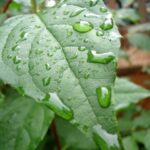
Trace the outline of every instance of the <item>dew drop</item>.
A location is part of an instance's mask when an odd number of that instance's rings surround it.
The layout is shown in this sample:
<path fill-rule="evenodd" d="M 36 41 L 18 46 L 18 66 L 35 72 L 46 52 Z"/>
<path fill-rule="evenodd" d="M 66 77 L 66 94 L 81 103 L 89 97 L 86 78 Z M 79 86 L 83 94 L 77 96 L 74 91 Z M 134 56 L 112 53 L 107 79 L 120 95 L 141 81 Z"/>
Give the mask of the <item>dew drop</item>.
<path fill-rule="evenodd" d="M 77 16 L 82 13 L 85 9 L 78 9 L 74 11 L 70 14 L 70 17 L 74 17 Z"/>
<path fill-rule="evenodd" d="M 80 51 L 85 51 L 86 49 L 87 48 L 82 46 L 77 49 Z"/>
<path fill-rule="evenodd" d="M 96 89 L 96 90 L 98 101 L 101 107 L 106 108 L 108 108 L 110 106 L 111 102 L 111 87 L 100 87 Z"/>
<path fill-rule="evenodd" d="M 25 92 L 23 88 L 24 87 L 18 87 L 17 90 L 20 95 L 25 96 Z"/>
<path fill-rule="evenodd" d="M 73 25 L 73 29 L 78 32 L 83 33 L 85 33 L 91 31 L 93 29 L 93 25 L 90 23 L 86 21 L 82 21 L 78 22 Z"/>
<path fill-rule="evenodd" d="M 99 54 L 95 51 L 93 50 L 91 51 L 89 51 L 88 54 L 88 62 L 96 63 L 107 64 L 111 62 L 111 61 L 115 59 L 115 55 L 111 52 Z"/>
<path fill-rule="evenodd" d="M 89 72 L 88 74 L 87 72 L 84 76 L 85 79 L 88 79 L 90 76 Z"/>
<path fill-rule="evenodd" d="M 69 13 L 68 9 L 67 11 L 66 9 L 63 13 L 64 15 L 68 15 Z"/>
<path fill-rule="evenodd" d="M 56 5 L 56 1 L 54 0 L 46 0 L 45 2 L 45 6 L 48 7 L 54 7 Z"/>
<path fill-rule="evenodd" d="M 48 63 L 44 65 L 46 66 L 45 67 L 48 72 L 51 68 L 51 67 Z"/>
<path fill-rule="evenodd" d="M 74 31 L 68 31 L 67 34 L 67 36 L 72 36 L 73 32 Z"/>
<path fill-rule="evenodd" d="M 21 38 L 24 39 L 22 38 L 27 38 L 28 34 L 28 32 L 27 34 L 24 30 L 20 35 Z"/>
<path fill-rule="evenodd" d="M 50 84 L 51 78 L 50 77 L 46 77 L 42 79 L 43 84 L 44 86 L 48 86 Z"/>
<path fill-rule="evenodd" d="M 20 46 L 16 45 L 12 47 L 12 51 L 16 51 L 19 47 Z"/>
<path fill-rule="evenodd" d="M 60 116 L 64 118 L 64 119 L 71 120 L 73 117 L 73 113 L 71 109 L 62 102 L 56 93 L 49 93 L 51 94 L 47 94 L 45 98 L 43 99 L 42 103 L 43 103 L 48 107 L 51 109 Z"/>
<path fill-rule="evenodd" d="M 113 19 L 111 18 L 107 18 L 101 26 L 100 24 L 100 28 L 104 30 L 109 30 L 113 28 Z"/>
<path fill-rule="evenodd" d="M 109 133 L 105 130 L 99 125 L 95 125 L 93 128 L 93 138 L 96 143 L 99 147 L 100 149 L 105 150 L 120 150 L 119 142 L 117 134 L 111 134 Z"/>
<path fill-rule="evenodd" d="M 92 7 L 96 5 L 99 1 L 100 0 L 90 0 L 90 6 Z"/>
<path fill-rule="evenodd" d="M 18 64 L 21 63 L 21 59 L 17 56 L 14 56 L 13 58 L 13 62 L 14 64 Z"/>
<path fill-rule="evenodd" d="M 84 39 L 84 43 L 88 43 L 90 41 L 88 39 Z"/>
<path fill-rule="evenodd" d="M 35 52 L 36 55 L 39 55 L 43 53 L 43 50 L 37 49 Z"/>
<path fill-rule="evenodd" d="M 97 31 L 96 34 L 98 36 L 103 36 L 104 34 L 104 32 L 102 31 Z"/>
<path fill-rule="evenodd" d="M 105 13 L 108 11 L 106 7 L 100 7 L 100 12 Z"/>

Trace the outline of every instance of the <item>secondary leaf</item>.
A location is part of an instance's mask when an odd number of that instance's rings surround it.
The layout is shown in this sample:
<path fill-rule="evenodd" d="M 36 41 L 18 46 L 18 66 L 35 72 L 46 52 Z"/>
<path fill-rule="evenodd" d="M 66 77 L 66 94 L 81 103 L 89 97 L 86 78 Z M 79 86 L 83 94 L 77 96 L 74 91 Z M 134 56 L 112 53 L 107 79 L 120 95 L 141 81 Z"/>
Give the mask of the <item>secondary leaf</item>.
<path fill-rule="evenodd" d="M 53 114 L 49 109 L 42 105 L 37 103 L 32 99 L 31 98 L 18 96 L 15 92 L 15 95 L 13 90 L 12 92 L 14 93 L 9 94 L 6 98 L 4 102 L 0 105 L 0 149 L 5 150 L 33 150 L 37 147 L 39 142 L 43 139 L 48 128 L 53 118 Z"/>
<path fill-rule="evenodd" d="M 111 134 L 115 134 L 117 130 L 116 125 L 116 121 L 113 104 L 107 108 L 102 108 L 98 103 L 96 90 L 98 87 L 99 91 L 103 87 L 111 89 L 113 86 L 116 74 L 116 62 L 115 57 L 117 55 L 120 44 L 118 31 L 111 17 L 110 12 L 101 12 L 100 8 L 105 6 L 102 1 L 84 0 L 80 1 L 76 0 L 69 0 L 60 3 L 53 8 L 49 8 L 37 15 L 27 15 L 17 16 L 10 19 L 0 28 L 0 36 L 1 40 L 0 45 L 0 78 L 4 81 L 19 89 L 22 93 L 32 97 L 37 100 L 39 100 L 44 103 L 59 115 L 67 119 L 84 133 L 91 138 L 93 137 L 93 127 L 98 125 Z M 94 52 L 96 59 L 102 59 L 104 63 L 88 62 L 88 54 L 90 51 Z M 79 30 L 84 30 L 84 33 L 80 33 Z M 90 29 L 86 26 L 90 25 Z M 76 23 L 76 28 L 73 28 Z M 85 125 L 87 129 L 85 132 Z"/>
<path fill-rule="evenodd" d="M 115 92 L 115 96 L 116 106 L 116 110 L 123 109 L 121 108 L 128 107 L 130 104 L 139 102 L 141 100 L 150 96 L 150 91 L 143 88 L 137 85 L 136 85 L 130 81 L 126 79 L 117 79 L 116 81 L 115 90 L 114 88 Z"/>

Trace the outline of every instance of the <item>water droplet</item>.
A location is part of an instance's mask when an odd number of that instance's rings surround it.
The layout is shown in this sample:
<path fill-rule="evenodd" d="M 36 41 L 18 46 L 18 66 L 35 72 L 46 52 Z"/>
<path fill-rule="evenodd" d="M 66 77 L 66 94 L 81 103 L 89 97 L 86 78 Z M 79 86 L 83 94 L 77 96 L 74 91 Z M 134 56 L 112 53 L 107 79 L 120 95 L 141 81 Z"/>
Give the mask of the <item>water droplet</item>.
<path fill-rule="evenodd" d="M 111 92 L 111 87 L 100 87 L 96 89 L 96 90 L 98 101 L 101 107 L 106 108 L 110 106 L 111 102 L 111 94 L 112 90 Z"/>
<path fill-rule="evenodd" d="M 105 13 L 108 11 L 106 7 L 100 7 L 100 12 Z"/>
<path fill-rule="evenodd" d="M 85 79 L 88 79 L 90 76 L 89 72 L 88 74 L 87 72 L 84 76 Z"/>
<path fill-rule="evenodd" d="M 13 60 L 14 64 L 18 64 L 21 63 L 21 59 L 17 56 L 13 57 Z"/>
<path fill-rule="evenodd" d="M 83 33 L 85 33 L 91 31 L 93 29 L 93 25 L 90 23 L 86 21 L 82 21 L 78 22 L 73 25 L 73 29 L 78 32 Z"/>
<path fill-rule="evenodd" d="M 49 77 L 45 77 L 45 79 L 44 77 L 42 81 L 44 86 L 48 86 L 50 84 L 51 78 Z"/>
<path fill-rule="evenodd" d="M 18 49 L 19 47 L 20 46 L 16 45 L 12 47 L 12 51 L 14 51 Z"/>
<path fill-rule="evenodd" d="M 63 13 L 64 15 L 68 15 L 69 13 L 68 9 L 67 11 L 66 9 Z"/>
<path fill-rule="evenodd" d="M 46 0 L 45 2 L 45 6 L 48 7 L 54 7 L 56 5 L 56 1 L 54 0 Z"/>
<path fill-rule="evenodd" d="M 99 18 L 100 16 L 96 14 L 92 13 L 87 13 L 89 14 L 85 14 L 84 16 L 89 18 L 92 17 L 93 18 L 94 17 Z"/>
<path fill-rule="evenodd" d="M 28 32 L 27 34 L 24 30 L 20 35 L 21 38 L 27 38 L 28 34 Z"/>
<path fill-rule="evenodd" d="M 73 113 L 71 109 L 62 102 L 56 93 L 49 93 L 51 94 L 47 94 L 45 98 L 43 99 L 42 103 L 43 103 L 48 107 L 51 109 L 57 114 L 65 119 L 70 120 L 73 118 Z"/>
<path fill-rule="evenodd" d="M 74 53 L 71 58 L 72 59 L 76 59 L 78 56 L 78 54 L 76 53 Z"/>
<path fill-rule="evenodd" d="M 43 50 L 37 49 L 35 52 L 36 55 L 39 55 L 43 53 Z"/>
<path fill-rule="evenodd" d="M 119 142 L 117 134 L 111 134 L 109 133 L 105 130 L 99 125 L 95 125 L 93 128 L 93 137 L 96 143 L 99 147 L 100 149 L 105 150 L 120 150 Z"/>
<path fill-rule="evenodd" d="M 73 30 L 72 32 L 71 30 L 67 32 L 68 37 L 69 36 L 72 36 L 73 32 Z"/>
<path fill-rule="evenodd" d="M 115 55 L 111 52 L 99 54 L 95 51 L 93 50 L 91 51 L 89 51 L 88 54 L 88 62 L 96 63 L 107 64 L 111 62 L 111 61 L 115 59 Z"/>
<path fill-rule="evenodd" d="M 107 18 L 101 26 L 100 24 L 100 28 L 104 30 L 109 30 L 113 28 L 113 19 L 111 18 Z"/>
<path fill-rule="evenodd" d="M 100 0 L 90 0 L 90 6 L 92 7 L 96 5 L 99 1 Z"/>
<path fill-rule="evenodd" d="M 85 9 L 83 7 L 82 9 L 78 9 L 74 11 L 70 14 L 70 17 L 74 17 L 82 13 Z"/>
<path fill-rule="evenodd" d="M 102 31 L 97 31 L 96 34 L 98 36 L 103 36 L 104 34 L 104 32 Z"/>
<path fill-rule="evenodd" d="M 90 41 L 88 39 L 84 39 L 84 43 L 88 43 Z"/>
<path fill-rule="evenodd" d="M 82 46 L 78 48 L 79 51 L 83 51 L 87 50 L 86 47 L 84 47 Z"/>
<path fill-rule="evenodd" d="M 44 65 L 46 66 L 45 67 L 48 72 L 51 68 L 51 67 L 48 63 Z"/>

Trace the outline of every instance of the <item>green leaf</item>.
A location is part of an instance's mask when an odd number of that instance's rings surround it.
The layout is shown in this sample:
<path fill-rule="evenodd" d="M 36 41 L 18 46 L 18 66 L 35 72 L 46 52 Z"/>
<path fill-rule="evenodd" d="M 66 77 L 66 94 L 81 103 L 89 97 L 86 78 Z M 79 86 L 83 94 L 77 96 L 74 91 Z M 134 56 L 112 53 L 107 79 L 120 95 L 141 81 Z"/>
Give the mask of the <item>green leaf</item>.
<path fill-rule="evenodd" d="M 150 37 L 147 35 L 143 33 L 132 33 L 134 34 L 129 34 L 128 37 L 129 42 L 134 46 L 142 50 L 150 51 Z"/>
<path fill-rule="evenodd" d="M 102 1 L 97 2 L 84 0 L 80 1 L 76 0 L 68 0 L 60 3 L 57 6 L 43 10 L 40 14 L 24 15 L 14 17 L 6 21 L 4 25 L 0 29 L 0 53 L 3 55 L 0 55 L 0 78 L 7 83 L 11 84 L 13 87 L 21 89 L 23 95 L 27 95 L 32 97 L 37 100 L 42 100 L 45 104 L 59 115 L 66 119 L 70 119 L 70 122 L 75 125 L 86 135 L 91 138 L 93 137 L 93 128 L 98 125 L 111 134 L 116 134 L 117 130 L 116 120 L 113 103 L 107 108 L 103 108 L 98 104 L 96 89 L 102 87 L 113 87 L 116 75 L 116 59 L 102 64 L 94 62 L 88 62 L 87 59 L 89 51 L 94 50 L 99 59 L 107 58 L 107 54 L 114 53 L 113 57 L 117 56 L 120 45 L 119 34 L 117 29 L 113 21 L 110 17 L 111 16 L 110 12 L 104 13 L 99 11 L 100 7 L 106 7 Z M 81 33 L 77 31 L 79 29 L 74 30 L 72 26 L 77 23 L 82 21 L 92 24 L 92 30 L 88 31 L 85 33 Z M 73 13 L 78 12 L 82 9 L 85 9 L 73 17 L 69 17 Z M 101 30 L 100 25 L 104 27 L 109 26 L 109 30 Z M 87 131 L 83 130 L 85 126 L 87 126 Z M 96 34 L 102 32 L 105 35 Z M 84 27 L 82 23 L 80 28 Z"/>
<path fill-rule="evenodd" d="M 150 130 L 148 130 L 145 137 L 144 138 L 144 144 L 146 148 L 146 150 L 150 150 L 150 141 L 149 143 L 150 137 Z"/>
<path fill-rule="evenodd" d="M 127 137 L 123 139 L 123 143 L 125 150 L 138 150 L 138 148 L 137 144 L 134 139 L 130 136 Z"/>
<path fill-rule="evenodd" d="M 66 121 L 62 119 L 58 118 L 56 120 L 58 133 L 59 135 L 60 140 L 61 138 L 61 142 L 63 146 L 63 147 L 67 147 L 67 150 L 95 150 L 97 149 L 95 144 L 77 129 Z M 85 129 L 86 131 L 86 127 L 85 125 Z"/>
<path fill-rule="evenodd" d="M 33 99 L 26 97 L 21 97 L 16 94 L 15 95 L 13 90 L 12 92 L 14 93 L 9 94 L 6 98 L 4 102 L 0 106 L 0 149 L 3 150 L 33 150 L 38 146 L 39 142 L 43 139 L 50 124 L 53 118 L 53 113 L 48 109 L 40 104 L 36 103 Z"/>
<path fill-rule="evenodd" d="M 116 106 L 116 110 L 120 110 L 121 109 L 129 106 L 130 104 L 139 102 L 141 100 L 150 96 L 150 91 L 143 88 L 137 85 L 126 79 L 117 79 L 116 81 L 115 90 L 114 88 L 115 92 L 115 96 Z"/>

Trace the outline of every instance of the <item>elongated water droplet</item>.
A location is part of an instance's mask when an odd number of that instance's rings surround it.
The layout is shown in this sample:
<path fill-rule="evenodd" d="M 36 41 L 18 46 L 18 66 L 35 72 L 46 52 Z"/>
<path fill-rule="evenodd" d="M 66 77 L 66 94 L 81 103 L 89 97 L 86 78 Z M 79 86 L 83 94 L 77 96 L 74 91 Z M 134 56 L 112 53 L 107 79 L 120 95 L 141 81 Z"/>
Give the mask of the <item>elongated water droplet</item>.
<path fill-rule="evenodd" d="M 99 1 L 100 0 L 90 0 L 90 6 L 92 7 L 96 5 Z"/>
<path fill-rule="evenodd" d="M 102 31 L 97 31 L 96 34 L 98 36 L 103 36 L 104 34 L 104 32 Z"/>
<path fill-rule="evenodd" d="M 42 103 L 43 103 L 48 107 L 51 109 L 57 114 L 65 119 L 70 120 L 73 118 L 73 113 L 71 109 L 63 103 L 57 95 L 56 93 L 49 93 L 51 94 L 47 94 L 45 98 L 43 99 Z"/>
<path fill-rule="evenodd" d="M 104 30 L 109 30 L 113 28 L 113 19 L 111 18 L 107 18 L 101 26 L 100 24 L 100 28 Z"/>
<path fill-rule="evenodd" d="M 99 147 L 100 149 L 105 150 L 120 150 L 119 142 L 117 134 L 111 134 L 109 133 L 105 130 L 99 125 L 95 125 L 93 128 L 93 137 L 96 143 Z"/>
<path fill-rule="evenodd" d="M 100 7 L 100 12 L 105 13 L 108 11 L 106 7 Z"/>
<path fill-rule="evenodd" d="M 42 81 L 44 86 L 48 86 L 50 84 L 51 78 L 49 77 L 45 77 L 45 79 L 44 77 Z"/>
<path fill-rule="evenodd" d="M 111 102 L 111 94 L 112 90 L 111 92 L 111 87 L 100 87 L 96 89 L 96 90 L 98 101 L 101 107 L 106 108 L 110 106 Z"/>
<path fill-rule="evenodd" d="M 90 18 L 90 17 L 93 18 L 94 17 L 99 18 L 100 16 L 96 14 L 92 13 L 87 13 L 89 14 L 85 14 L 84 16 Z"/>
<path fill-rule="evenodd" d="M 82 9 L 78 9 L 74 11 L 70 14 L 70 17 L 74 17 L 82 13 L 85 9 L 83 7 Z"/>
<path fill-rule="evenodd" d="M 83 33 L 85 33 L 91 31 L 93 29 L 93 25 L 90 23 L 86 21 L 82 21 L 78 22 L 73 25 L 73 29 L 78 32 Z"/>
<path fill-rule="evenodd" d="M 21 59 L 17 56 L 13 57 L 13 60 L 14 64 L 18 64 L 21 63 Z"/>
<path fill-rule="evenodd" d="M 91 51 L 89 51 L 88 56 L 88 62 L 96 63 L 107 64 L 111 62 L 111 61 L 115 59 L 115 55 L 111 52 L 99 54 L 95 51 L 93 50 Z"/>
<path fill-rule="evenodd" d="M 87 48 L 82 46 L 77 49 L 80 51 L 85 51 L 86 49 Z"/>

